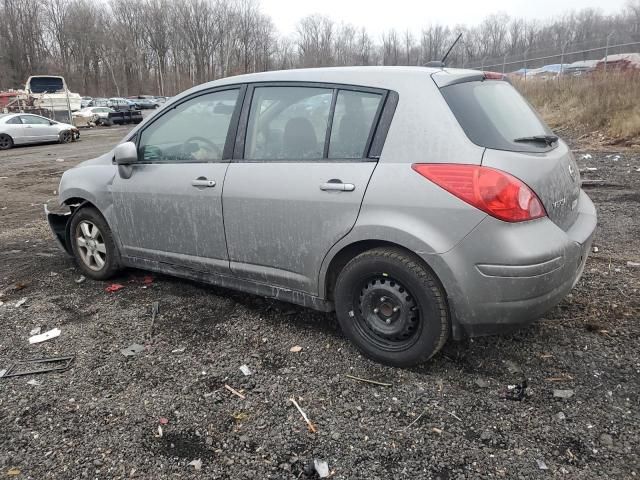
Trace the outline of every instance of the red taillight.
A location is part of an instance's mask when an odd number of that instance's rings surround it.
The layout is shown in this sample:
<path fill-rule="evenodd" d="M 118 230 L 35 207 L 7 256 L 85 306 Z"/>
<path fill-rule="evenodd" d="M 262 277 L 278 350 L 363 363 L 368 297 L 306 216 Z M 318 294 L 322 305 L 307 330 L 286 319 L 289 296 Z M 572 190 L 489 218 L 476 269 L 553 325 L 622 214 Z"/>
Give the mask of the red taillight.
<path fill-rule="evenodd" d="M 501 73 L 497 72 L 488 71 L 484 71 L 483 73 L 484 79 L 489 80 L 503 80 L 505 77 L 505 75 Z"/>
<path fill-rule="evenodd" d="M 524 183 L 506 172 L 483 166 L 459 164 L 413 164 L 412 168 L 418 173 L 469 204 L 501 220 L 508 222 L 517 222 L 535 219 L 545 216 L 546 212 L 541 202 L 535 193 Z"/>

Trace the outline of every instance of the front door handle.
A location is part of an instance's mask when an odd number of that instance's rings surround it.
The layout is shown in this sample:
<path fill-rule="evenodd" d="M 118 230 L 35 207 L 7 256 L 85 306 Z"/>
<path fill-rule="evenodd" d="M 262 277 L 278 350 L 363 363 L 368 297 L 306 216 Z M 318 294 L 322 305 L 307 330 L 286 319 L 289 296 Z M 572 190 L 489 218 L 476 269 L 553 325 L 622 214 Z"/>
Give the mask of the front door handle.
<path fill-rule="evenodd" d="M 342 181 L 334 179 L 320 185 L 320 189 L 324 191 L 355 191 L 355 185 L 351 183 L 343 183 Z"/>
<path fill-rule="evenodd" d="M 216 183 L 214 180 L 209 180 L 205 177 L 199 177 L 191 181 L 192 186 L 197 187 L 215 187 Z"/>

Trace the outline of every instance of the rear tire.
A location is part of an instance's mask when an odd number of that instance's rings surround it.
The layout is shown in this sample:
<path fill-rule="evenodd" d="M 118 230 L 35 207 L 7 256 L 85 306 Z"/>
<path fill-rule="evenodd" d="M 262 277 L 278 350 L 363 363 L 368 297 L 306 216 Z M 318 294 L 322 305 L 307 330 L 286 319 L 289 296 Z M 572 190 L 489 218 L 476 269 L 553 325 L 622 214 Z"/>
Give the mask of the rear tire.
<path fill-rule="evenodd" d="M 0 150 L 6 150 L 12 148 L 14 144 L 12 138 L 8 135 L 4 134 L 0 134 Z"/>
<path fill-rule="evenodd" d="M 74 213 L 70 227 L 70 238 L 72 250 L 78 267 L 82 270 L 85 276 L 97 280 L 105 280 L 113 276 L 119 269 L 119 255 L 110 229 L 103 217 L 95 208 L 86 207 Z"/>
<path fill-rule="evenodd" d="M 416 257 L 398 248 L 386 247 L 367 251 L 357 256 L 348 263 L 339 274 L 335 288 L 335 304 L 338 320 L 345 335 L 367 356 L 378 362 L 399 367 L 410 367 L 427 361 L 441 349 L 448 338 L 450 327 L 449 313 L 444 294 L 432 272 Z"/>

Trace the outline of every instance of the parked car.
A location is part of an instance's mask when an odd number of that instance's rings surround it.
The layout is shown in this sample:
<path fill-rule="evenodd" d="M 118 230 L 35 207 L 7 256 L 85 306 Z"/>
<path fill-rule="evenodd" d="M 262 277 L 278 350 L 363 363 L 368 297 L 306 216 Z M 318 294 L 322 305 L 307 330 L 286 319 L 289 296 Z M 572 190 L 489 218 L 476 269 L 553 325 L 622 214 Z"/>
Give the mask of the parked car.
<path fill-rule="evenodd" d="M 83 96 L 85 97 L 81 97 L 81 109 L 91 106 L 93 99 L 94 98 L 87 96 Z"/>
<path fill-rule="evenodd" d="M 576 61 L 564 67 L 562 74 L 568 76 L 572 76 L 577 77 L 582 76 L 592 71 L 598 62 L 597 60 L 587 60 L 585 61 Z"/>
<path fill-rule="evenodd" d="M 125 110 L 140 109 L 138 103 L 132 100 L 123 98 L 113 97 L 108 100 L 106 106 L 113 109 L 117 111 L 121 110 Z"/>
<path fill-rule="evenodd" d="M 91 118 L 92 123 L 101 124 L 112 124 L 109 121 L 109 114 L 116 111 L 108 107 L 87 107 L 73 114 L 74 117 L 86 117 Z"/>
<path fill-rule="evenodd" d="M 109 101 L 109 99 L 105 98 L 94 98 L 92 101 L 90 106 L 97 107 L 106 107 Z"/>
<path fill-rule="evenodd" d="M 10 114 L 0 114 L 0 150 L 8 149 L 16 145 L 51 142 L 67 143 L 78 139 L 80 134 L 78 129 L 74 126 L 68 124 L 55 121 L 38 115 L 19 113 L 12 113 Z"/>
<path fill-rule="evenodd" d="M 155 109 L 159 108 L 159 104 L 152 99 L 146 98 L 142 99 L 135 100 L 137 105 L 139 109 Z"/>
<path fill-rule="evenodd" d="M 596 225 L 596 208 L 580 187 L 579 169 L 567 144 L 554 135 L 503 75 L 463 70 L 416 67 L 357 67 L 267 72 L 223 79 L 190 89 L 132 131 L 110 152 L 64 172 L 59 186 L 59 202 L 69 210 L 63 214 L 47 213 L 53 233 L 87 277 L 104 281 L 123 267 L 135 267 L 197 280 L 283 300 L 324 311 L 334 311 L 345 334 L 370 358 L 395 366 L 409 366 L 428 360 L 449 339 L 500 332 L 532 321 L 557 304 L 581 277 Z"/>

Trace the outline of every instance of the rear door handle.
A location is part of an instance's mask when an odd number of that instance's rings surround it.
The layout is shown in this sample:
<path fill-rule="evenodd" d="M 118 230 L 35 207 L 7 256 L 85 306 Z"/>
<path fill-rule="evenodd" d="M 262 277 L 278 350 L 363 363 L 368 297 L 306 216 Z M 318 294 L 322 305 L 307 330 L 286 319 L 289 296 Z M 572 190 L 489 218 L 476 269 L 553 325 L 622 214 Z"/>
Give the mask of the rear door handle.
<path fill-rule="evenodd" d="M 320 185 L 320 189 L 324 191 L 355 191 L 355 185 L 350 183 L 344 183 L 340 181 L 331 180 L 327 182 Z"/>
<path fill-rule="evenodd" d="M 215 187 L 216 183 L 214 180 L 209 180 L 204 177 L 199 177 L 191 181 L 192 186 L 199 187 Z"/>

